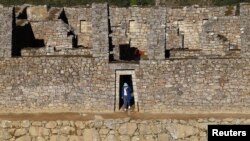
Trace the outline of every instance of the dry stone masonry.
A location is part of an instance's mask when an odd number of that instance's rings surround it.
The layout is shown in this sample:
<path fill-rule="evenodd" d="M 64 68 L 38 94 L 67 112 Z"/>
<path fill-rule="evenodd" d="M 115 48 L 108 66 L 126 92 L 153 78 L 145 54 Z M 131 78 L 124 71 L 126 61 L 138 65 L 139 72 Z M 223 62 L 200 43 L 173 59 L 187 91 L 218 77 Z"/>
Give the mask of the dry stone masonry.
<path fill-rule="evenodd" d="M 119 91 L 121 74 L 134 76 L 131 79 L 136 99 L 136 111 L 143 112 L 191 113 L 241 112 L 250 113 L 250 65 L 249 52 L 250 34 L 249 30 L 250 22 L 250 4 L 242 3 L 239 10 L 235 7 L 215 7 L 203 8 L 195 6 L 180 8 L 154 7 L 133 7 L 125 8 L 111 7 L 106 4 L 94 4 L 90 6 L 63 8 L 25 5 L 12 7 L 0 7 L 0 108 L 0 112 L 58 112 L 62 111 L 89 112 L 113 112 L 119 105 Z M 133 55 L 135 49 L 141 50 L 142 54 L 139 59 L 130 58 L 124 61 L 121 56 Z M 120 71 L 129 71 L 129 75 Z M 235 12 L 240 10 L 240 13 Z"/>
<path fill-rule="evenodd" d="M 250 38 L 249 29 L 250 31 L 250 19 L 249 15 L 250 11 L 249 9 L 250 5 L 248 4 L 242 4 L 241 7 L 242 7 L 240 11 L 241 13 L 240 18 L 241 30 L 240 28 L 241 32 L 241 40 L 242 48 L 241 52 L 243 57 L 249 56 Z"/>
<path fill-rule="evenodd" d="M 0 24 L 0 53 L 0 57 L 11 57 L 12 47 L 12 31 L 13 13 L 13 8 L 9 7 L 3 7 L 1 4 L 0 6 L 0 19 L 1 17 Z"/>
<path fill-rule="evenodd" d="M 216 124 L 248 124 L 250 123 L 249 119 L 233 119 L 229 118 L 223 119 L 218 119 L 210 118 L 206 119 L 200 118 L 201 119 L 179 120 L 170 119 L 144 120 L 135 120 L 127 118 L 121 119 L 109 119 L 101 120 L 79 121 L 69 121 L 65 120 L 49 121 L 31 121 L 27 120 L 19 121 L 10 121 L 4 120 L 0 121 L 1 124 L 0 129 L 0 137 L 1 141 L 31 141 L 35 140 L 40 141 L 207 141 L 207 125 Z"/>

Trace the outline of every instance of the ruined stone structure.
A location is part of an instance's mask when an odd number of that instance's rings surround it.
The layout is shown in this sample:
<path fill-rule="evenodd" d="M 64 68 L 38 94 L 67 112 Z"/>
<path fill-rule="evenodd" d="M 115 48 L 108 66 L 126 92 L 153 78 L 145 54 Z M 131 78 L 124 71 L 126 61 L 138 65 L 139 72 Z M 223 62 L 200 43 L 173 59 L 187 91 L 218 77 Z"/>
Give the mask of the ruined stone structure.
<path fill-rule="evenodd" d="M 44 111 L 49 112 L 72 111 L 111 112 L 120 110 L 120 87 L 123 82 L 129 82 L 133 89 L 135 111 L 144 112 L 195 113 L 226 112 L 245 112 L 250 113 L 250 70 L 250 49 L 250 27 L 250 4 L 241 4 L 239 8 L 231 6 L 203 8 L 193 6 L 176 9 L 161 7 L 132 7 L 126 8 L 110 7 L 106 4 L 94 4 L 90 7 L 60 8 L 50 8 L 46 6 L 32 6 L 0 7 L 0 105 L 0 112 L 35 112 Z M 142 53 L 139 57 L 134 55 L 136 48 Z"/>

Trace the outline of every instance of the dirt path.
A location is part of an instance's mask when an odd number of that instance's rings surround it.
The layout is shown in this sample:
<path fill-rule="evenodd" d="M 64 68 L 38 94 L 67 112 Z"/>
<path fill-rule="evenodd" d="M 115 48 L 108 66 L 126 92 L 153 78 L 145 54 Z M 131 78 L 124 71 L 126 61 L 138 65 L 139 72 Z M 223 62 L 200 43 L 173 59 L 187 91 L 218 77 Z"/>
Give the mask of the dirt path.
<path fill-rule="evenodd" d="M 133 113 L 118 112 L 114 113 L 65 113 L 46 113 L 18 114 L 10 113 L 12 114 L 0 114 L 0 120 L 29 120 L 40 121 L 61 120 L 74 120 L 72 121 L 80 120 L 84 120 L 105 119 L 112 119 L 123 118 L 140 119 L 144 120 L 155 119 L 180 119 L 185 120 L 203 118 L 214 118 L 218 119 L 231 118 L 241 118 L 250 119 L 250 114 L 199 114 L 167 114 L 161 113 L 163 114 L 143 113 Z"/>

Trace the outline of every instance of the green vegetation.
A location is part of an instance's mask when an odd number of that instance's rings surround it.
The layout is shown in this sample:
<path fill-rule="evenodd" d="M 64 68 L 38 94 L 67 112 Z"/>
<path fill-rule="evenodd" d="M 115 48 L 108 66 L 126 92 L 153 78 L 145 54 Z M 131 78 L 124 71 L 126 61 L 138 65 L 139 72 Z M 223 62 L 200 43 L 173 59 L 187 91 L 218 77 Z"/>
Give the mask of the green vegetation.
<path fill-rule="evenodd" d="M 234 7 L 232 6 L 227 6 L 227 11 L 225 11 L 225 16 L 228 16 L 233 14 Z"/>
<path fill-rule="evenodd" d="M 130 5 L 132 6 L 133 5 L 137 5 L 137 0 L 130 0 Z"/>
<path fill-rule="evenodd" d="M 27 4 L 42 5 L 59 6 L 65 6 L 84 5 L 94 3 L 100 3 L 107 2 L 111 5 L 113 5 L 125 7 L 133 5 L 141 5 L 145 6 L 150 5 L 154 5 L 155 1 L 156 0 L 0 0 L 0 3 L 4 5 L 21 5 L 26 3 Z M 240 3 L 241 2 L 250 2 L 250 0 L 161 0 L 161 4 L 164 5 L 171 7 L 180 6 L 187 6 L 197 4 L 203 6 L 215 6 L 232 5 L 236 5 Z"/>

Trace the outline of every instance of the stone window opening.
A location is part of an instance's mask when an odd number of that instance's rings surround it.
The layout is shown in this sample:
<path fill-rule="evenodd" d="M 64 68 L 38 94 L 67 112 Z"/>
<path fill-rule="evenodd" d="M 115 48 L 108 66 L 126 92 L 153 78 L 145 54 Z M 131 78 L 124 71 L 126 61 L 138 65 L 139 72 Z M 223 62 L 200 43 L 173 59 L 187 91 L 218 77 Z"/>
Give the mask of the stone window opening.
<path fill-rule="evenodd" d="M 208 19 L 203 19 L 202 21 L 202 25 L 203 25 L 208 22 Z"/>
<path fill-rule="evenodd" d="M 130 44 L 122 44 L 120 45 L 119 46 L 119 58 L 120 60 L 129 61 L 139 61 L 141 59 L 141 55 L 142 53 L 138 48 L 132 47 L 131 48 Z"/>
<path fill-rule="evenodd" d="M 128 31 L 129 33 L 136 32 L 138 28 L 137 29 L 137 25 L 135 21 L 136 20 L 129 20 L 129 26 Z"/>
<path fill-rule="evenodd" d="M 121 91 L 122 87 L 125 82 L 129 85 L 132 90 L 132 95 L 130 103 L 131 107 L 131 110 L 134 111 L 138 112 L 139 111 L 138 104 L 138 97 L 136 85 L 136 81 L 135 74 L 134 70 L 117 70 L 116 73 L 116 91 L 115 108 L 115 112 L 117 112 L 121 110 L 123 110 L 123 101 L 121 95 Z"/>
<path fill-rule="evenodd" d="M 166 49 L 165 52 L 165 58 L 170 58 L 170 49 Z"/>
<path fill-rule="evenodd" d="M 182 36 L 180 36 L 181 40 L 181 46 L 180 46 L 183 50 L 184 48 L 184 33 L 179 34 Z"/>
<path fill-rule="evenodd" d="M 88 29 L 86 20 L 80 20 L 80 31 L 81 33 L 85 33 L 88 32 Z"/>

